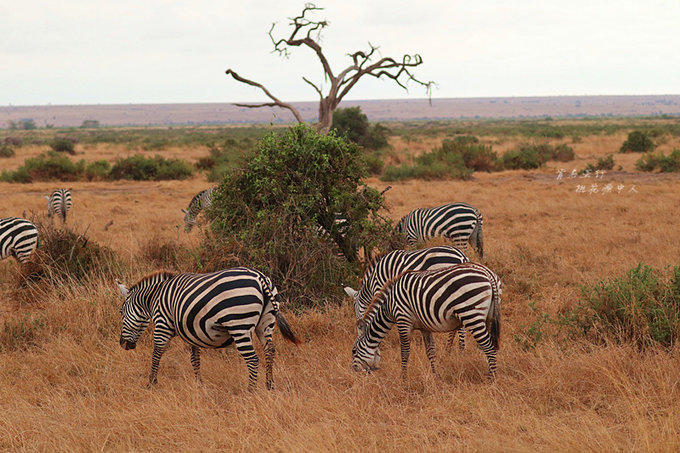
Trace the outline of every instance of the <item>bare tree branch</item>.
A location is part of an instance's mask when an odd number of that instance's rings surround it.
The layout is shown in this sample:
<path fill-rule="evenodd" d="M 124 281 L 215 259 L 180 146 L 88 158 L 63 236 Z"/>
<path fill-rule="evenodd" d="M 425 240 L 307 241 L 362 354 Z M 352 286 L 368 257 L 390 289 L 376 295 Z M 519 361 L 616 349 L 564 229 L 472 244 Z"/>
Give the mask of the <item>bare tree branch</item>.
<path fill-rule="evenodd" d="M 267 106 L 276 106 L 287 109 L 291 112 L 299 123 L 303 123 L 304 121 L 302 117 L 296 108 L 290 104 L 281 101 L 272 94 L 261 84 L 242 77 L 232 70 L 228 69 L 225 74 L 231 75 L 235 80 L 261 89 L 268 97 L 274 101 L 274 103 L 258 104 L 260 105 L 235 104 L 242 107 L 253 108 Z"/>

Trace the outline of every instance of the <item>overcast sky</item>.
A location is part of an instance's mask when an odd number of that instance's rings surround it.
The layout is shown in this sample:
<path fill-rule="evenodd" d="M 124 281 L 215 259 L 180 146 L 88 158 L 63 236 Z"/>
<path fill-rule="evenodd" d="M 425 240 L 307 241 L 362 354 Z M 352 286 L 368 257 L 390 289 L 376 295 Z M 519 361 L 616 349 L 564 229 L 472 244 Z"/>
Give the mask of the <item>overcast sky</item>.
<path fill-rule="evenodd" d="M 305 2 L 262 0 L 255 1 L 161 0 L 0 0 L 0 105 L 230 102 L 267 100 L 258 89 L 240 84 L 224 74 L 229 67 L 243 76 L 259 81 L 284 101 L 315 101 L 319 97 L 301 76 L 323 85 L 323 74 L 316 56 L 307 48 L 293 48 L 288 60 L 270 52 L 273 46 L 267 33 L 272 23 L 277 22 L 275 37 L 289 36 L 288 18 L 299 14 Z M 336 74 L 350 64 L 347 53 L 368 48 L 368 42 L 379 47 L 382 56 L 401 57 L 404 53 L 419 53 L 425 62 L 414 71 L 417 77 L 439 84 L 432 97 L 469 97 L 628 94 L 680 94 L 680 0 L 488 0 L 466 1 L 330 0 L 316 5 L 326 8 L 312 17 L 331 22 L 322 35 L 323 48 Z M 426 97 L 423 88 L 412 84 L 407 92 L 388 80 L 365 79 L 358 83 L 346 99 L 397 99 Z"/>

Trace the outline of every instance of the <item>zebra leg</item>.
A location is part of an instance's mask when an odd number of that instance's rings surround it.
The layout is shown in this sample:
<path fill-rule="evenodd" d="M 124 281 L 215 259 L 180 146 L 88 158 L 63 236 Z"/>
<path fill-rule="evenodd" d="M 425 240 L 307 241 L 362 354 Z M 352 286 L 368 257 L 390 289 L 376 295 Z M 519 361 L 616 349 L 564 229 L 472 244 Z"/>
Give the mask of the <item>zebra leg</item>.
<path fill-rule="evenodd" d="M 198 382 L 202 384 L 202 379 L 200 373 L 200 348 L 196 346 L 192 345 L 191 348 L 191 362 L 195 377 Z"/>
<path fill-rule="evenodd" d="M 249 375 L 248 391 L 253 392 L 256 388 L 258 371 L 259 359 L 254 349 L 250 332 L 243 334 L 232 334 L 237 350 L 244 359 L 245 360 Z"/>
<path fill-rule="evenodd" d="M 157 378 L 160 360 L 164 352 L 165 347 L 167 343 L 159 344 L 161 343 L 155 343 L 153 349 L 151 370 L 148 383 L 146 388 L 150 388 L 158 383 Z"/>
<path fill-rule="evenodd" d="M 412 329 L 410 325 L 404 324 L 398 324 L 398 330 L 400 339 L 401 353 L 401 376 L 403 381 L 406 382 L 407 380 L 407 365 L 410 353 L 411 333 Z"/>
<path fill-rule="evenodd" d="M 496 373 L 496 363 L 497 365 L 496 351 L 493 346 L 491 339 L 484 323 L 482 322 L 469 327 L 469 329 L 479 346 L 485 354 L 487 359 L 489 370 L 489 381 L 493 383 Z"/>
<path fill-rule="evenodd" d="M 437 376 L 436 366 L 436 362 L 435 343 L 432 333 L 428 331 L 421 331 L 424 344 L 427 356 L 430 362 L 432 373 Z"/>
<path fill-rule="evenodd" d="M 266 386 L 268 390 L 273 390 L 274 387 L 273 382 L 273 371 L 275 352 L 275 347 L 273 342 L 271 338 L 268 338 L 265 344 L 264 349 L 265 358 L 266 366 Z"/>

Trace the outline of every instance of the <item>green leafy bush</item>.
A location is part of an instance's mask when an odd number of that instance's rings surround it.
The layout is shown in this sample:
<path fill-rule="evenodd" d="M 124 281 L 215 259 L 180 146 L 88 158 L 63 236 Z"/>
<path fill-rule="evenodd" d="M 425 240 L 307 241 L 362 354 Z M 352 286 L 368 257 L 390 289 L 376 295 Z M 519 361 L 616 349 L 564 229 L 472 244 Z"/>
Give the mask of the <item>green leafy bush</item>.
<path fill-rule="evenodd" d="M 501 159 L 502 165 L 503 168 L 512 170 L 517 169 L 532 169 L 539 168 L 543 163 L 541 156 L 535 147 L 520 146 L 520 148 L 516 150 L 511 150 L 504 153 Z"/>
<path fill-rule="evenodd" d="M 16 171 L 3 171 L 0 175 L 0 180 L 8 182 L 29 183 L 37 181 L 50 181 L 54 180 L 65 181 L 75 181 L 81 179 L 84 171 L 85 165 L 84 159 L 75 163 L 65 156 L 56 153 L 52 152 L 44 153 L 34 158 L 29 158 L 25 160 L 23 165 L 19 167 Z"/>
<path fill-rule="evenodd" d="M 680 337 L 680 266 L 669 267 L 663 272 L 643 264 L 639 264 L 621 277 L 601 281 L 591 286 L 583 286 L 581 299 L 574 308 L 554 317 L 537 310 L 534 304 L 530 304 L 534 317 L 534 321 L 521 329 L 515 339 L 520 346 L 526 350 L 535 348 L 543 339 L 549 338 L 570 340 L 578 337 L 597 342 L 613 341 L 618 342 L 630 342 L 641 348 L 657 345 L 672 347 Z"/>
<path fill-rule="evenodd" d="M 100 181 L 107 180 L 111 166 L 108 161 L 104 160 L 97 160 L 86 165 L 84 172 L 85 179 L 89 181 Z"/>
<path fill-rule="evenodd" d="M 148 158 L 142 155 L 136 155 L 129 157 L 120 159 L 114 164 L 109 173 L 109 179 L 148 180 L 159 181 L 157 180 L 186 179 L 194 175 L 194 169 L 188 162 L 178 159 L 166 159 L 157 155 L 152 158 Z"/>
<path fill-rule="evenodd" d="M 249 139 L 240 140 L 228 139 L 220 143 L 211 143 L 208 145 L 209 149 L 209 155 L 200 158 L 196 165 L 199 170 L 208 170 L 207 179 L 212 182 L 219 182 L 223 178 L 225 174 L 229 173 L 242 164 L 245 159 L 253 153 L 253 142 Z"/>
<path fill-rule="evenodd" d="M 357 260 L 357 247 L 364 246 L 370 247 L 390 236 L 391 224 L 376 213 L 385 206 L 382 195 L 361 182 L 367 173 L 360 148 L 333 134 L 320 135 L 306 125 L 296 125 L 277 135 L 272 133 L 263 138 L 253 156 L 240 168 L 226 174 L 215 195 L 208 216 L 211 221 L 211 232 L 204 240 L 205 257 L 201 261 L 207 269 L 240 263 L 251 265 L 268 274 L 290 300 L 306 306 L 342 299 L 339 283 L 353 275 L 355 269 L 350 263 Z M 338 250 L 346 259 L 338 257 Z M 320 226 L 326 233 L 319 233 Z"/>
<path fill-rule="evenodd" d="M 49 144 L 53 151 L 58 152 L 65 152 L 74 155 L 75 153 L 75 145 L 78 140 L 73 138 L 67 137 L 55 137 Z"/>
<path fill-rule="evenodd" d="M 629 152 L 638 152 L 642 153 L 647 152 L 653 150 L 655 146 L 651 138 L 643 131 L 637 130 L 629 133 L 626 142 L 625 140 L 620 149 L 620 152 L 624 153 Z"/>
<path fill-rule="evenodd" d="M 587 164 L 585 171 L 593 172 L 600 170 L 613 170 L 615 162 L 612 154 L 608 154 L 605 158 L 599 158 L 596 164 Z"/>
<path fill-rule="evenodd" d="M 680 172 L 680 149 L 675 149 L 667 156 L 660 152 L 661 153 L 656 154 L 649 152 L 642 156 L 636 163 L 636 169 L 643 171 L 653 171 L 658 169 L 662 172 Z"/>
<path fill-rule="evenodd" d="M 428 180 L 437 179 L 469 179 L 476 168 L 485 170 L 494 165 L 496 154 L 488 147 L 481 145 L 460 143 L 453 140 L 445 140 L 440 148 L 436 148 L 432 151 L 421 155 L 416 158 L 414 164 L 403 164 L 399 166 L 390 165 L 386 169 L 381 179 L 385 181 L 393 181 L 405 179 L 424 179 Z"/>
<path fill-rule="evenodd" d="M 540 167 L 549 160 L 555 160 L 565 162 L 573 160 L 575 156 L 573 149 L 564 143 L 555 146 L 545 143 L 536 144 L 522 143 L 518 149 L 509 151 L 504 154 L 501 159 L 501 166 L 506 169 L 534 169 Z"/>
<path fill-rule="evenodd" d="M 9 158 L 14 156 L 15 155 L 15 151 L 14 150 L 11 146 L 7 145 L 0 145 L 0 158 Z"/>
<path fill-rule="evenodd" d="M 388 146 L 387 138 L 389 134 L 389 129 L 378 123 L 371 126 L 366 115 L 361 112 L 361 107 L 342 108 L 338 109 L 333 113 L 333 121 L 331 129 L 336 131 L 339 136 L 344 136 L 351 141 L 367 148 L 376 150 Z"/>
<path fill-rule="evenodd" d="M 669 348 L 680 336 L 680 266 L 669 269 L 668 275 L 647 265 L 641 264 L 629 270 L 623 277 L 602 281 L 591 287 L 582 287 L 582 300 L 579 305 L 570 315 L 570 321 L 585 334 L 590 334 L 599 339 L 605 338 L 633 342 L 640 346 L 660 344 Z"/>

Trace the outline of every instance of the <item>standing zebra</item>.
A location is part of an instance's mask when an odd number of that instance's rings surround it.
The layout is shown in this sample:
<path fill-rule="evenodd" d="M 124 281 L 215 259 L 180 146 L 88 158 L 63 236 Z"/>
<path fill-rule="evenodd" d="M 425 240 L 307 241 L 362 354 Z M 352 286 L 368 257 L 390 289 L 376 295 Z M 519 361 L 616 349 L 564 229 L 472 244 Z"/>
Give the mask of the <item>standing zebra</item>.
<path fill-rule="evenodd" d="M 66 222 L 66 218 L 67 212 L 72 208 L 72 202 L 70 189 L 57 189 L 49 196 L 46 195 L 47 203 L 48 217 L 52 218 L 53 215 L 61 218 L 64 223 Z"/>
<path fill-rule="evenodd" d="M 481 258 L 483 258 L 482 214 L 479 210 L 465 203 L 451 203 L 436 207 L 415 209 L 402 218 L 395 227 L 395 231 L 404 235 L 408 242 L 412 245 L 419 241 L 439 236 L 452 239 L 457 247 L 467 248 L 468 241 L 474 247 Z"/>
<path fill-rule="evenodd" d="M 118 282 L 119 288 L 125 299 L 121 307 L 123 320 L 120 344 L 125 350 L 134 349 L 139 338 L 152 319 L 154 324 L 153 340 L 154 344 L 149 386 L 156 384 L 160 359 L 169 341 L 177 334 L 191 346 L 191 361 L 196 378 L 200 381 L 200 348 L 223 348 L 235 342 L 238 351 L 245 360 L 249 374 L 249 391 L 255 390 L 257 379 L 258 357 L 253 346 L 252 338 L 255 333 L 264 347 L 266 366 L 266 385 L 268 389 L 273 389 L 273 369 L 275 349 L 271 338 L 276 321 L 285 339 L 295 343 L 299 343 L 279 309 L 280 303 L 278 291 L 268 277 L 256 270 L 244 267 L 240 267 L 206 274 L 175 274 L 163 271 L 151 274 L 143 278 L 129 289 Z"/>
<path fill-rule="evenodd" d="M 0 259 L 4 259 L 13 256 L 21 263 L 25 263 L 37 246 L 38 242 L 38 231 L 34 224 L 27 220 L 14 217 L 0 219 Z"/>
<path fill-rule="evenodd" d="M 184 231 L 189 233 L 196 224 L 196 218 L 203 209 L 210 207 L 216 187 L 212 187 L 204 190 L 195 195 L 190 202 L 188 207 L 186 210 L 182 209 L 180 210 L 185 214 L 184 221 Z"/>
<path fill-rule="evenodd" d="M 350 287 L 344 287 L 345 292 L 354 299 L 354 309 L 357 320 L 361 319 L 376 293 L 390 280 L 395 278 L 405 271 L 410 270 L 420 270 L 437 269 L 470 261 L 465 254 L 455 247 L 447 246 L 440 246 L 411 251 L 397 250 L 390 252 L 379 258 L 369 265 L 362 280 L 360 288 L 356 291 Z M 459 331 L 459 346 L 462 351 L 465 346 L 465 331 L 462 327 Z M 455 332 L 451 332 L 448 346 L 451 347 L 455 338 Z M 376 365 L 379 360 L 380 352 L 378 347 L 376 351 Z M 430 334 L 423 331 L 424 336 Z"/>
<path fill-rule="evenodd" d="M 490 379 L 495 378 L 496 362 L 496 352 L 499 346 L 500 330 L 500 310 L 501 282 L 493 272 L 484 266 L 473 263 L 465 263 L 437 270 L 407 271 L 385 285 L 377 294 L 358 325 L 360 333 L 354 344 L 352 355 L 352 367 L 354 371 L 376 370 L 375 351 L 387 333 L 396 323 L 400 338 L 402 378 L 406 379 L 407 366 L 410 350 L 411 335 L 413 330 L 421 330 L 425 332 L 443 332 L 457 330 L 461 325 L 469 330 L 487 357 Z M 433 371 L 435 367 L 434 348 L 425 344 Z M 431 343 L 431 334 L 423 337 Z"/>

